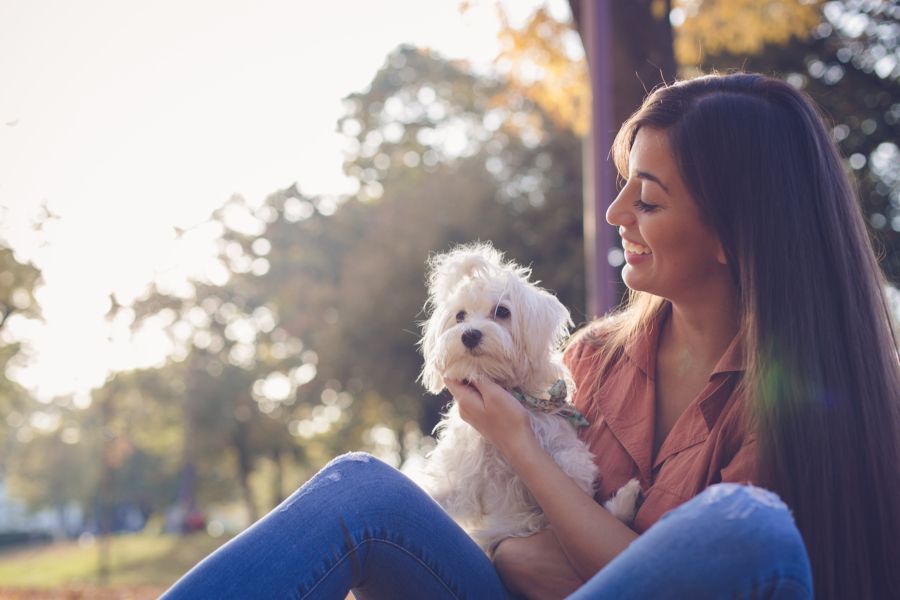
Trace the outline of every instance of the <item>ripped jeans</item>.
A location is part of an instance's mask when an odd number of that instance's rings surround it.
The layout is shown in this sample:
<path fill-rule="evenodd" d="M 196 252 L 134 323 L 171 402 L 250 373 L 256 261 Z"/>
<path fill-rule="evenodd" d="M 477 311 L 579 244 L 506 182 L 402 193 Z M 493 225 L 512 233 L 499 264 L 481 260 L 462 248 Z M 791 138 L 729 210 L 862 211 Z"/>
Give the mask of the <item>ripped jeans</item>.
<path fill-rule="evenodd" d="M 357 599 L 501 599 L 510 597 L 488 557 L 424 491 L 397 470 L 366 454 L 353 453 L 338 457 L 270 513 L 199 563 L 164 594 L 163 599 L 314 599 L 343 600 L 351 589 Z M 803 541 L 786 506 L 772 493 L 750 486 L 718 483 L 667 514 L 572 595 L 571 599 L 708 598 L 813 598 L 810 568 Z"/>

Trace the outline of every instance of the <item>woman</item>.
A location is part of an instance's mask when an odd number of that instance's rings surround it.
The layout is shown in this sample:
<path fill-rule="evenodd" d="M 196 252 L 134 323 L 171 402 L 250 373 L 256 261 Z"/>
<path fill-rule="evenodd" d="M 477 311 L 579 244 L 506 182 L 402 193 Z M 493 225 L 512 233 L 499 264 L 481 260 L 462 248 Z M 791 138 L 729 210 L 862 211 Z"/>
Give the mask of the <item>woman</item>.
<path fill-rule="evenodd" d="M 360 598 L 455 597 L 500 598 L 509 591 L 527 596 L 591 598 L 766 596 L 789 598 L 811 597 L 834 598 L 900 597 L 899 569 L 893 568 L 900 530 L 900 364 L 882 292 L 882 280 L 858 206 L 834 146 L 811 102 L 787 84 L 753 74 L 702 77 L 655 90 L 619 133 L 613 152 L 626 184 L 606 215 L 625 240 L 627 262 L 622 276 L 631 291 L 627 306 L 576 335 L 565 355 L 579 385 L 575 402 L 593 422 L 585 436 L 600 466 L 599 500 L 634 475 L 641 481 L 643 500 L 631 530 L 576 487 L 535 443 L 524 408 L 499 386 L 448 384 L 464 418 L 500 449 L 528 486 L 550 519 L 551 528 L 532 537 L 505 540 L 490 562 L 425 494 L 395 471 L 362 454 L 338 458 L 269 515 L 193 569 L 168 594 L 174 596 L 341 598 L 351 586 Z M 756 483 L 775 493 L 739 483 Z"/>
<path fill-rule="evenodd" d="M 675 419 L 691 417 L 685 406 L 700 391 L 695 407 L 711 397 L 705 392 L 728 367 L 744 370 L 732 396 L 743 417 L 744 441 L 727 462 L 708 452 L 703 454 L 714 478 L 749 479 L 777 493 L 792 510 L 809 555 L 818 598 L 900 598 L 897 569 L 891 564 L 900 553 L 900 370 L 882 290 L 884 282 L 870 246 L 859 207 L 832 142 L 810 101 L 785 83 L 754 75 L 710 76 L 656 90 L 621 129 L 613 147 L 616 161 L 627 182 L 606 216 L 627 240 L 648 246 L 652 254 L 633 258 L 622 273 L 631 294 L 626 309 L 590 327 L 569 348 L 570 365 L 578 372 L 588 350 L 597 356 L 587 361 L 595 374 L 588 402 L 603 404 L 603 383 L 636 343 L 654 335 L 653 326 L 663 322 L 658 338 L 655 414 L 652 450 L 656 458 Z M 553 540 L 509 540 L 496 559 L 529 587 L 540 577 L 522 566 L 534 553 L 553 551 Z M 728 353 L 711 369 L 732 333 L 740 338 L 745 361 L 730 360 Z M 571 540 L 559 535 L 563 551 L 577 567 L 579 554 Z M 594 443 L 599 463 L 614 444 Z M 712 424 L 708 444 L 735 438 L 726 432 L 716 440 Z M 681 484 L 689 488 L 704 483 L 694 475 Z M 565 579 L 566 564 L 559 560 L 558 578 Z M 615 406 L 610 415 L 613 427 L 620 416 Z"/>

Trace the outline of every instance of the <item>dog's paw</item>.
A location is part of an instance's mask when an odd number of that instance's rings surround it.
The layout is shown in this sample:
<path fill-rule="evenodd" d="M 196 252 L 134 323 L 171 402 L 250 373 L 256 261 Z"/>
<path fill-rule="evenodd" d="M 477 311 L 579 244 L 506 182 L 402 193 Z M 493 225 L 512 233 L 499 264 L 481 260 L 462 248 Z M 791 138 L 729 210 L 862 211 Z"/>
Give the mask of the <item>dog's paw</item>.
<path fill-rule="evenodd" d="M 630 524 L 633 520 L 637 510 L 637 503 L 641 490 L 640 485 L 637 479 L 632 479 L 618 490 L 613 497 L 604 504 L 604 507 L 612 513 L 617 518 L 625 524 Z"/>

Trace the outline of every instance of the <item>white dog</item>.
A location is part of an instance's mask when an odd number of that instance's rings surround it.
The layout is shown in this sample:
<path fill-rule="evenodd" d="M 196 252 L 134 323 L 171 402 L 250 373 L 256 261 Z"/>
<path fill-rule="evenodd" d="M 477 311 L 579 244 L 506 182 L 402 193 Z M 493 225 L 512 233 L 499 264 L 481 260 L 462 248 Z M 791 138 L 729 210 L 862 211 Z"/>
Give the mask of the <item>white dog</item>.
<path fill-rule="evenodd" d="M 586 423 L 570 402 L 573 380 L 562 362 L 559 347 L 568 335 L 571 320 L 568 311 L 553 295 L 529 282 L 530 270 L 504 261 L 502 255 L 488 244 L 475 244 L 458 248 L 430 259 L 428 310 L 432 311 L 423 326 L 422 350 L 425 358 L 421 379 L 428 391 L 436 395 L 444 389 L 444 379 L 476 381 L 491 379 L 518 397 L 530 410 L 533 429 L 543 447 L 584 492 L 593 495 L 597 468 L 588 447 L 577 438 L 577 427 Z M 505 537 L 530 535 L 548 526 L 547 519 L 525 485 L 508 465 L 499 452 L 459 416 L 458 408 L 454 402 L 435 429 L 438 441 L 425 466 L 428 491 L 488 554 Z M 623 522 L 632 522 L 640 489 L 637 480 L 631 480 L 604 506 Z"/>

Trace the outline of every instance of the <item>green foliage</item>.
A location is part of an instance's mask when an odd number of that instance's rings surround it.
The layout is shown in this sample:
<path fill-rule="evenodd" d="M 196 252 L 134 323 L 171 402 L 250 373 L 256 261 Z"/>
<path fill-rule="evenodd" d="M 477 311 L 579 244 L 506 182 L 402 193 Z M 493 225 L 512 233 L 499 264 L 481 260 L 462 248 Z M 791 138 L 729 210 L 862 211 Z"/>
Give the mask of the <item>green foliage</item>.
<path fill-rule="evenodd" d="M 0 413 L 3 417 L 0 421 L 0 478 L 7 468 L 9 454 L 15 442 L 14 438 L 17 428 L 16 424 L 23 422 L 28 414 L 31 403 L 27 393 L 5 375 L 8 367 L 21 359 L 19 343 L 11 338 L 7 327 L 11 321 L 18 318 L 31 319 L 40 319 L 40 311 L 34 297 L 34 293 L 41 280 L 40 273 L 35 267 L 19 260 L 13 251 L 0 240 Z"/>
<path fill-rule="evenodd" d="M 311 471 L 342 451 L 367 448 L 397 462 L 416 450 L 421 431 L 431 431 L 444 400 L 426 395 L 416 381 L 422 362 L 416 348 L 425 297 L 425 264 L 429 255 L 466 240 L 490 240 L 516 260 L 533 265 L 535 274 L 583 319 L 580 141 L 520 94 L 511 94 L 502 82 L 483 78 L 426 51 L 403 46 L 391 54 L 367 90 L 346 98 L 347 114 L 338 125 L 348 137 L 347 173 L 361 181 L 358 195 L 343 199 L 307 197 L 295 185 L 273 194 L 257 207 L 236 196 L 212 216 L 223 228 L 220 261 L 230 274 L 225 285 L 196 281 L 194 297 L 182 298 L 157 292 L 135 307 L 139 324 L 146 316 L 168 312 L 172 340 L 184 347 L 183 461 L 202 475 L 196 498 L 202 501 L 229 499 L 213 482 L 231 474 L 252 518 L 260 498 L 250 488 L 251 475 L 263 464 L 272 475 L 271 497 L 277 500 L 298 482 L 284 482 L 286 474 Z"/>
<path fill-rule="evenodd" d="M 34 297 L 34 291 L 40 280 L 40 273 L 34 266 L 20 261 L 12 250 L 0 242 L 0 329 L 14 313 L 22 314 L 34 318 L 39 316 L 40 312 Z"/>
<path fill-rule="evenodd" d="M 172 367 L 160 370 L 138 371 L 120 374 L 94 393 L 92 405 L 82 409 L 63 403 L 45 409 L 61 416 L 58 425 L 46 431 L 36 431 L 31 439 L 12 445 L 8 478 L 10 489 L 33 509 L 60 509 L 72 500 L 78 503 L 87 511 L 89 517 L 100 518 L 96 511 L 115 505 L 130 504 L 151 511 L 163 510 L 172 500 L 180 462 L 178 452 L 182 437 L 180 380 Z"/>

